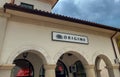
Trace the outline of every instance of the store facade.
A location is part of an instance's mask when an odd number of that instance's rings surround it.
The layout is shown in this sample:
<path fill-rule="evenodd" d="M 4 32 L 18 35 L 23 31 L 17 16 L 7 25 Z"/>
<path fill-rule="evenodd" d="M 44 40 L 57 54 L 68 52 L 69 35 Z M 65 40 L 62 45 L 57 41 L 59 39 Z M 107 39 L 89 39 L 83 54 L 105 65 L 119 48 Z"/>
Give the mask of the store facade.
<path fill-rule="evenodd" d="M 86 21 L 75 19 L 46 12 L 36 10 L 32 9 L 32 5 L 29 6 L 29 8 L 25 8 L 27 2 L 22 1 L 22 3 L 25 7 L 18 5 L 14 5 L 20 3 L 20 0 L 16 2 L 9 0 L 8 3 L 10 2 L 14 2 L 16 4 L 4 4 L 4 8 L 1 9 L 0 14 L 0 19 L 1 35 L 0 46 L 1 50 L 0 51 L 0 73 L 1 77 L 120 77 L 119 60 L 120 62 L 120 53 L 117 46 L 116 41 L 117 38 L 120 34 L 120 29 L 118 28 L 110 27 L 103 25 Z M 40 0 L 41 2 L 39 3 L 43 3 L 43 7 L 46 6 L 45 8 L 41 8 L 41 9 L 45 9 L 46 11 L 50 11 L 51 7 L 58 1 L 55 0 Z M 28 3 L 35 3 L 36 9 L 37 7 L 37 3 L 31 0 L 31 1 L 28 0 Z"/>

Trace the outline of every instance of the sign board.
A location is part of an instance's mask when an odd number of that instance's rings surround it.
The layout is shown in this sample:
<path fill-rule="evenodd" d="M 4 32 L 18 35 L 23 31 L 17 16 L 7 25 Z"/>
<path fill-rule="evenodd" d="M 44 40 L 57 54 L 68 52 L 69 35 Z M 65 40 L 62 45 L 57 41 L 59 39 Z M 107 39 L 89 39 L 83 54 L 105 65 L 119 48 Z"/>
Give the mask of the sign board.
<path fill-rule="evenodd" d="M 64 33 L 56 32 L 52 32 L 52 40 L 54 41 L 58 41 L 71 42 L 75 43 L 88 44 L 88 38 L 89 37 L 80 35 L 72 34 Z"/>

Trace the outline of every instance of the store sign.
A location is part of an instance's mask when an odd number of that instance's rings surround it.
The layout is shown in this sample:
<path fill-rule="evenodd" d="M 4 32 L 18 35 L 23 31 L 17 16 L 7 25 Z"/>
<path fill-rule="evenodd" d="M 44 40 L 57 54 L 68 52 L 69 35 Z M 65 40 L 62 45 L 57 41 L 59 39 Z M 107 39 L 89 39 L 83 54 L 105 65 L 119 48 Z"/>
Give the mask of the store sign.
<path fill-rule="evenodd" d="M 52 40 L 56 41 L 60 41 L 71 42 L 75 43 L 88 44 L 88 38 L 85 36 L 78 35 L 65 33 L 56 32 L 52 32 Z"/>

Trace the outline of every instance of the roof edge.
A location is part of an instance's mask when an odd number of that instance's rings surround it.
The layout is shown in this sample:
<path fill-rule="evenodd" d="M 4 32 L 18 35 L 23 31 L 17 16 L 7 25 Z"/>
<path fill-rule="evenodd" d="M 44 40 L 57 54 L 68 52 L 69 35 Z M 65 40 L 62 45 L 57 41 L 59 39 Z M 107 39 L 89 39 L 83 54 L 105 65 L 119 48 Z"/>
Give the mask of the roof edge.
<path fill-rule="evenodd" d="M 8 3 L 7 2 L 4 6 L 4 11 L 7 9 L 15 10 L 24 12 L 33 14 L 38 15 L 45 16 L 46 17 L 50 17 L 56 19 L 67 21 L 75 23 L 83 24 L 93 27 L 101 28 L 109 30 L 117 31 L 120 32 L 120 28 L 113 27 L 105 25 L 92 22 L 87 21 L 74 18 L 61 15 L 55 14 L 48 12 L 43 11 L 35 9 L 30 9 L 19 6 L 14 4 Z"/>

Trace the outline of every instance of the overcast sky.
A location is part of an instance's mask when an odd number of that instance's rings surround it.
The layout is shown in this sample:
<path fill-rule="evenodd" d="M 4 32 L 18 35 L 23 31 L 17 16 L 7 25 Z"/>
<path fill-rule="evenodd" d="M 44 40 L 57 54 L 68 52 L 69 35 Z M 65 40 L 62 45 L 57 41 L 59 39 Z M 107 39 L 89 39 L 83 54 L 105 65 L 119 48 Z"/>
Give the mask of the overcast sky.
<path fill-rule="evenodd" d="M 84 20 L 90 21 L 98 23 L 103 24 L 110 26 L 116 27 L 120 28 L 120 0 L 59 0 L 55 7 L 54 8 L 52 12 L 63 15 L 72 17 L 77 18 Z"/>

